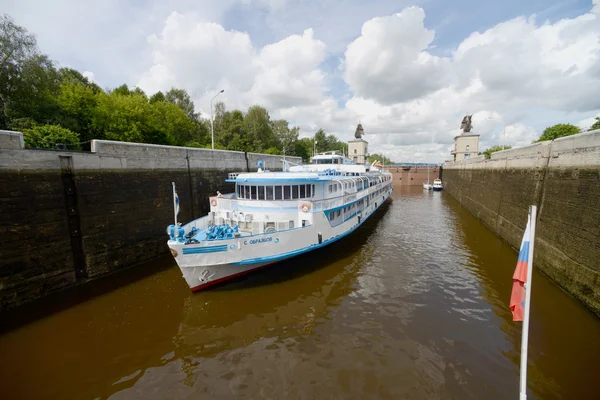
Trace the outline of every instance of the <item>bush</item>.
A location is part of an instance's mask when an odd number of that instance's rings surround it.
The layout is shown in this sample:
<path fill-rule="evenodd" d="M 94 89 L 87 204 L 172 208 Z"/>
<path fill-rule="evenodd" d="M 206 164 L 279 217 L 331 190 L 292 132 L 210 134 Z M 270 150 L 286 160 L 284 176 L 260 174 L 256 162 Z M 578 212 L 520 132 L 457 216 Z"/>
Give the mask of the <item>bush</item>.
<path fill-rule="evenodd" d="M 56 144 L 64 144 L 66 149 L 73 150 L 81 150 L 79 134 L 57 125 L 39 125 L 32 128 L 24 130 L 24 141 L 27 148 L 57 148 Z"/>
<path fill-rule="evenodd" d="M 581 132 L 580 128 L 571 124 L 556 124 L 556 125 L 546 128 L 543 133 L 540 137 L 536 142 L 538 142 L 557 139 L 558 138 L 572 135 L 577 134 Z"/>
<path fill-rule="evenodd" d="M 495 145 L 485 150 L 483 153 L 485 156 L 486 159 L 490 159 L 491 157 L 491 153 L 499 151 L 511 149 L 512 147 L 509 145 L 499 146 L 501 145 Z M 478 153 L 481 154 L 483 154 L 482 153 Z"/>
<path fill-rule="evenodd" d="M 275 147 L 271 147 L 265 151 L 265 154 L 278 155 L 282 155 L 281 151 L 277 148 Z"/>

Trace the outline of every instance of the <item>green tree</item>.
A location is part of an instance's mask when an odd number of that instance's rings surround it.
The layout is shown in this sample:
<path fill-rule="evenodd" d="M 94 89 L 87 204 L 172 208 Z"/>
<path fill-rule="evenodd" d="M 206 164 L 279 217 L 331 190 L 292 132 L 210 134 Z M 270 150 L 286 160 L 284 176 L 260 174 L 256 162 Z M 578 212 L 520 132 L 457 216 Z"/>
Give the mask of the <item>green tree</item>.
<path fill-rule="evenodd" d="M 40 53 L 37 47 L 35 36 L 27 32 L 25 28 L 19 26 L 7 15 L 0 15 L 0 130 L 11 126 L 11 120 L 16 119 L 28 118 L 41 123 L 49 122 L 56 111 L 56 104 L 54 100 L 58 90 L 58 74 L 51 60 L 45 55 Z"/>
<path fill-rule="evenodd" d="M 152 123 L 157 129 L 164 133 L 167 138 L 175 144 L 182 146 L 189 142 L 196 141 L 200 139 L 196 134 L 197 130 L 194 121 L 190 120 L 182 110 L 175 104 L 164 102 L 159 102 L 149 105 L 153 115 L 154 119 Z"/>
<path fill-rule="evenodd" d="M 596 130 L 596 129 L 600 129 L 600 117 L 595 117 L 596 121 L 594 123 L 589 129 L 589 131 Z"/>
<path fill-rule="evenodd" d="M 172 88 L 165 94 L 165 98 L 167 102 L 172 103 L 176 105 L 183 110 L 186 115 L 192 120 L 197 120 L 199 116 L 195 111 L 194 104 L 186 90 L 182 89 Z"/>
<path fill-rule="evenodd" d="M 128 84 L 124 84 L 116 88 L 111 91 L 111 94 L 127 96 L 132 94 L 127 85 Z"/>
<path fill-rule="evenodd" d="M 295 155 L 295 143 L 297 142 L 299 133 L 299 128 L 297 127 L 290 128 L 288 121 L 282 119 L 278 120 L 272 121 L 272 129 L 279 147 L 283 151 L 285 148 L 285 155 Z"/>
<path fill-rule="evenodd" d="M 68 150 L 80 150 L 81 146 L 79 145 L 80 139 L 78 134 L 60 126 L 52 125 L 40 125 L 24 131 L 24 141 L 27 148 L 57 148 L 57 144 L 63 144 Z"/>
<path fill-rule="evenodd" d="M 73 80 L 69 79 L 62 82 L 60 87 L 60 91 L 56 99 L 57 104 L 60 109 L 57 113 L 53 121 L 63 127 L 80 134 L 80 138 L 82 142 L 86 142 L 92 139 L 101 139 L 105 134 L 101 131 L 97 131 L 93 129 L 92 122 L 94 112 L 97 105 L 98 96 L 94 91 L 94 87 L 79 80 Z M 89 148 L 89 144 L 86 144 L 85 148 Z"/>
<path fill-rule="evenodd" d="M 281 149 L 280 151 L 277 147 L 271 147 L 264 152 L 267 154 L 278 155 L 282 155 Z"/>
<path fill-rule="evenodd" d="M 295 142 L 294 147 L 294 155 L 301 157 L 305 162 L 308 162 L 312 154 L 313 150 L 313 140 L 310 138 L 302 138 Z"/>
<path fill-rule="evenodd" d="M 249 108 L 248 111 L 244 117 L 245 130 L 248 134 L 248 142 L 252 149 L 257 152 L 261 152 L 271 147 L 277 147 L 277 142 L 271 126 L 270 116 L 267 110 L 263 107 L 255 105 Z"/>
<path fill-rule="evenodd" d="M 124 91 L 114 91 L 109 94 L 101 94 L 98 98 L 98 104 L 95 110 L 92 124 L 94 129 L 99 132 L 104 132 L 107 139 L 120 141 L 144 143 L 165 144 L 174 144 L 176 140 L 168 130 L 169 124 L 159 120 L 163 114 L 155 111 L 148 101 L 146 97 L 138 94 L 123 95 Z"/>
<path fill-rule="evenodd" d="M 165 95 L 160 91 L 150 97 L 149 100 L 150 104 L 154 104 L 154 103 L 162 101 L 166 101 Z"/>
<path fill-rule="evenodd" d="M 95 94 L 103 91 L 98 85 L 93 82 L 90 82 L 89 79 L 84 76 L 78 71 L 74 69 L 66 67 L 58 69 L 60 80 L 62 84 L 67 83 L 73 83 L 80 84 L 84 86 L 89 87 Z"/>
<path fill-rule="evenodd" d="M 556 125 L 546 128 L 543 133 L 540 137 L 536 142 L 544 141 L 549 140 L 553 140 L 558 138 L 572 135 L 577 134 L 581 132 L 580 128 L 571 124 L 556 124 Z"/>
<path fill-rule="evenodd" d="M 513 147 L 509 145 L 505 145 L 501 146 L 499 145 L 495 145 L 491 147 L 482 152 L 486 159 L 491 159 L 491 154 L 494 152 L 511 149 Z"/>

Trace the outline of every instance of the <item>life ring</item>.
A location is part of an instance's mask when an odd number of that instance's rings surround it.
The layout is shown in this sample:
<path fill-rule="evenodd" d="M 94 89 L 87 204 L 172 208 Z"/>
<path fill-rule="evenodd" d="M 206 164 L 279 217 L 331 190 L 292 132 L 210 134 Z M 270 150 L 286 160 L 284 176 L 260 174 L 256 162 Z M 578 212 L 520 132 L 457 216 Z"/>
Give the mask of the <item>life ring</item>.
<path fill-rule="evenodd" d="M 217 205 L 217 201 L 216 198 L 212 198 L 214 199 L 211 199 L 211 204 L 212 206 L 216 206 Z"/>
<path fill-rule="evenodd" d="M 306 213 L 307 212 L 310 210 L 311 206 L 311 204 L 307 202 L 303 202 L 301 206 L 301 210 Z"/>

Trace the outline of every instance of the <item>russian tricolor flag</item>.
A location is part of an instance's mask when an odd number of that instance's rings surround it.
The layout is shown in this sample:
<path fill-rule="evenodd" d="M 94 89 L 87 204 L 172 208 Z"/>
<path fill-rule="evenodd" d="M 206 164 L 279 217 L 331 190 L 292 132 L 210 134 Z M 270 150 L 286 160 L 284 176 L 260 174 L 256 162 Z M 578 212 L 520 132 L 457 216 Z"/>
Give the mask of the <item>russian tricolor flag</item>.
<path fill-rule="evenodd" d="M 510 302 L 510 309 L 513 314 L 513 321 L 523 321 L 526 294 L 525 291 L 525 283 L 527 282 L 528 268 L 529 247 L 531 244 L 531 239 L 530 220 L 528 219 L 527 226 L 523 237 L 516 268 L 513 277 L 513 285 Z"/>

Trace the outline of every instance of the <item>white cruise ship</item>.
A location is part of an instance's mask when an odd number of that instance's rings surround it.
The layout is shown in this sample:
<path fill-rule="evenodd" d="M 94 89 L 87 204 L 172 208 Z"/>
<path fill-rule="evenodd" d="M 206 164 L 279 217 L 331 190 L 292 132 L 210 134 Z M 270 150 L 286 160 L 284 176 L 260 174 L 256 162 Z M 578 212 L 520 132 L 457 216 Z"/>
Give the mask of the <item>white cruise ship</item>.
<path fill-rule="evenodd" d="M 166 229 L 169 236 L 168 245 L 190 288 L 195 292 L 251 271 L 328 245 L 351 233 L 367 219 L 392 194 L 392 176 L 377 163 L 370 165 L 359 165 L 340 155 L 330 153 L 314 156 L 308 165 L 290 166 L 285 172 L 268 172 L 259 168 L 257 172 L 229 174 L 228 182 L 235 182 L 235 193 L 210 197 L 210 212 L 205 216 L 183 225 L 171 225 Z"/>

